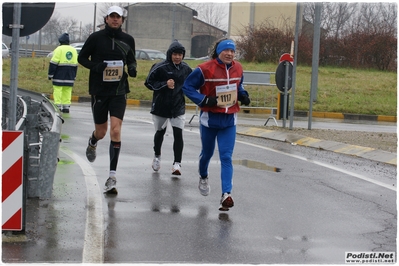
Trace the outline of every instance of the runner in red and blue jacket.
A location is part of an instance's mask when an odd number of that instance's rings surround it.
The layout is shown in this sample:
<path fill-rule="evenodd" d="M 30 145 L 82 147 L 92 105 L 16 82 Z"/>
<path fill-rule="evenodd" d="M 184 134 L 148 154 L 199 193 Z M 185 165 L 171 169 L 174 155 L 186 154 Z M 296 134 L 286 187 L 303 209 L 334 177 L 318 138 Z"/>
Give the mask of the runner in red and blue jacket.
<path fill-rule="evenodd" d="M 221 168 L 222 196 L 219 210 L 225 211 L 234 206 L 234 202 L 231 196 L 233 173 L 232 156 L 235 145 L 237 114 L 240 109 L 238 101 L 245 105 L 249 105 L 250 101 L 248 93 L 243 87 L 243 69 L 240 63 L 234 60 L 236 47 L 234 41 L 227 39 L 222 39 L 216 43 L 212 53 L 212 59 L 199 65 L 187 78 L 183 86 L 183 90 L 186 96 L 201 108 L 200 117 L 200 130 L 202 146 L 199 162 L 199 172 L 200 176 L 199 187 L 200 193 L 205 196 L 209 195 L 210 189 L 208 181 L 208 166 L 214 152 L 216 141 L 217 139 Z"/>

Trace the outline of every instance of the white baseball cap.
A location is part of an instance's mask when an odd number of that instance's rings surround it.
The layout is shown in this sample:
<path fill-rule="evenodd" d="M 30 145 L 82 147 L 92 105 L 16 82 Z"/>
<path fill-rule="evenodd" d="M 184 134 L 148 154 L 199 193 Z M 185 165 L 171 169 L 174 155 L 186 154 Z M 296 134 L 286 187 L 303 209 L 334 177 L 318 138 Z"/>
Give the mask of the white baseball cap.
<path fill-rule="evenodd" d="M 118 15 L 123 16 L 124 13 L 122 8 L 118 6 L 112 6 L 108 9 L 107 14 L 108 15 L 109 15 L 113 13 L 117 13 Z"/>

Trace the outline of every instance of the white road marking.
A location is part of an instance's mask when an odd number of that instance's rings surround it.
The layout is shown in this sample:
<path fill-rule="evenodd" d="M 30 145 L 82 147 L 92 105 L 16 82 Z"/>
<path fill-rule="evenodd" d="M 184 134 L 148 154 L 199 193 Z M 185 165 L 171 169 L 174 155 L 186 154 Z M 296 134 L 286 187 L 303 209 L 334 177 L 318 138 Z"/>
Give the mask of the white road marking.
<path fill-rule="evenodd" d="M 392 185 L 381 182 L 362 175 L 352 172 L 324 163 L 317 161 L 311 160 L 305 157 L 300 156 L 287 153 L 274 149 L 242 141 L 237 141 L 235 142 L 255 147 L 273 152 L 275 152 L 283 155 L 288 156 L 305 161 L 316 164 L 320 166 L 324 167 L 343 173 L 357 178 L 371 183 L 391 190 L 393 191 L 397 191 L 396 187 Z M 199 134 L 199 130 L 191 130 L 185 129 L 186 131 Z"/>
<path fill-rule="evenodd" d="M 367 177 L 356 173 L 352 172 L 324 163 L 312 160 L 309 159 L 301 156 L 290 154 L 280 151 L 266 147 L 241 141 L 236 141 L 236 142 L 247 145 L 274 152 L 282 154 L 286 156 L 292 157 L 298 159 L 309 162 L 328 168 L 345 174 L 350 175 L 357 178 L 374 184 L 391 190 L 396 192 L 397 188 L 392 185 L 387 184 Z"/>
<path fill-rule="evenodd" d="M 64 146 L 60 146 L 60 150 L 73 159 L 80 167 L 83 173 L 85 180 L 87 192 L 87 206 L 84 243 L 83 250 L 82 263 L 104 263 L 104 237 L 103 222 L 104 220 L 102 206 L 102 193 L 94 170 L 89 163 L 86 162 L 86 159 L 81 157 Z"/>

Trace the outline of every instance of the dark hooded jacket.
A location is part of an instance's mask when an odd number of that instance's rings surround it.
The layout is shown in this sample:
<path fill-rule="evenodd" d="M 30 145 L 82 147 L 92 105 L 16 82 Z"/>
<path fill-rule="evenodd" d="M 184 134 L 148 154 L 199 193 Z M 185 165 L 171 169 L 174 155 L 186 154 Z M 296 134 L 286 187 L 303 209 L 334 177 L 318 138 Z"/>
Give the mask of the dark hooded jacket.
<path fill-rule="evenodd" d="M 185 114 L 185 98 L 182 89 L 182 87 L 186 78 L 192 71 L 191 67 L 186 63 L 182 61 L 179 65 L 175 65 L 172 60 L 172 56 L 173 52 L 183 53 L 183 60 L 185 55 L 185 48 L 177 41 L 173 41 L 167 52 L 166 60 L 160 62 L 153 65 L 150 70 L 144 85 L 149 89 L 153 91 L 153 96 L 151 113 L 158 116 L 169 118 L 176 117 Z M 167 85 L 167 80 L 172 79 L 175 81 L 175 85 L 174 89 L 169 89 Z"/>

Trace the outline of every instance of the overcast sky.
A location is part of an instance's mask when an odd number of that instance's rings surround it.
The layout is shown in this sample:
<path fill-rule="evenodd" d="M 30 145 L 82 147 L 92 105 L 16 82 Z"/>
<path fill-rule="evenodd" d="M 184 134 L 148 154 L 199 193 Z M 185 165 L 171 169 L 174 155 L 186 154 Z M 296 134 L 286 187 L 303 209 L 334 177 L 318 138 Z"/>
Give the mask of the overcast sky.
<path fill-rule="evenodd" d="M 93 24 L 94 20 L 94 2 L 56 2 L 55 7 L 53 14 L 57 14 L 61 16 L 62 17 L 71 17 L 78 20 L 80 22 L 84 25 L 89 23 Z M 97 9 L 97 14 L 98 12 L 98 7 Z"/>
<path fill-rule="evenodd" d="M 89 23 L 93 24 L 94 20 L 94 10 L 95 2 L 82 2 L 72 1 L 70 2 L 56 2 L 54 11 L 53 16 L 56 14 L 60 15 L 62 17 L 71 17 L 78 20 L 80 22 L 82 22 L 82 25 L 89 24 Z M 225 3 L 228 3 L 228 1 L 219 0 L 217 1 L 205 0 L 201 0 L 201 2 Z M 177 2 L 175 1 L 169 1 L 163 0 L 165 1 L 155 0 L 145 0 L 139 2 Z M 100 12 L 99 10 L 104 2 L 97 2 L 97 18 Z M 126 6 L 130 3 L 137 3 L 135 2 L 126 2 Z"/>

